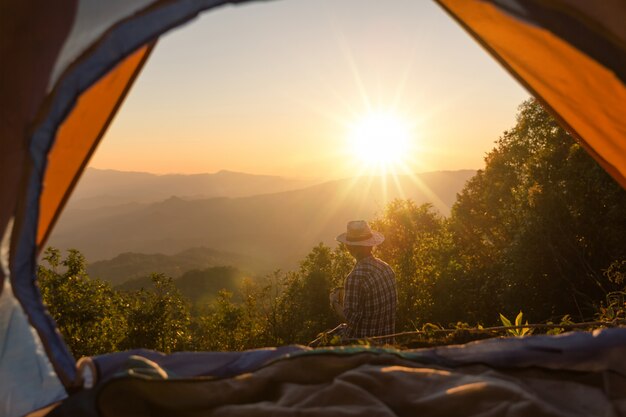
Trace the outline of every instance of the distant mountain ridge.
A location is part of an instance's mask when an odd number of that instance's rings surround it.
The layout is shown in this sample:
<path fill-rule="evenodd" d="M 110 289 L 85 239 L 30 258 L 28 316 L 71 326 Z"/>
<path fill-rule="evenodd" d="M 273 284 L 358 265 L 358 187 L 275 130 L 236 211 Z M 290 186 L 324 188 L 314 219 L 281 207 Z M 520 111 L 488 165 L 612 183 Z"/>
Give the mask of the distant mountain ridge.
<path fill-rule="evenodd" d="M 88 210 L 66 210 L 55 229 L 48 244 L 62 249 L 71 247 L 80 249 L 90 262 L 114 257 L 124 252 L 175 254 L 190 248 L 203 246 L 221 252 L 233 253 L 258 260 L 276 268 L 292 268 L 318 242 L 334 245 L 334 237 L 344 229 L 347 221 L 360 218 L 369 219 L 382 212 L 387 203 L 395 198 L 409 198 L 420 204 L 430 202 L 444 215 L 448 214 L 457 194 L 475 171 L 465 170 L 427 173 L 393 178 L 365 177 L 328 182 L 292 191 L 237 198 L 217 198 L 190 200 L 174 197 L 152 204 L 135 205 L 129 208 L 99 208 Z"/>
<path fill-rule="evenodd" d="M 88 168 L 83 175 L 67 206 L 76 209 L 88 209 L 107 206 L 114 206 L 132 203 L 153 203 L 174 196 L 189 199 L 203 199 L 215 197 L 241 197 L 294 190 L 315 184 L 315 181 L 298 180 L 266 175 L 257 175 L 223 170 L 215 173 L 197 174 L 169 174 L 159 175 L 150 173 L 107 170 Z"/>
<path fill-rule="evenodd" d="M 200 303 L 208 304 L 218 296 L 219 291 L 225 290 L 237 295 L 239 287 L 244 278 L 245 274 L 237 268 L 226 266 L 217 266 L 204 269 L 196 269 L 187 271 L 181 276 L 173 280 L 174 284 L 184 297 L 195 304 Z M 154 285 L 150 276 L 145 276 L 132 279 L 115 286 L 116 289 L 124 291 L 135 291 L 143 289 L 153 289 Z"/>
<path fill-rule="evenodd" d="M 197 247 L 188 249 L 174 255 L 156 254 L 148 254 L 128 252 L 122 253 L 109 260 L 98 261 L 88 265 L 87 272 L 92 277 L 103 279 L 115 285 L 121 284 L 127 281 L 146 277 L 153 273 L 162 273 L 175 279 L 192 270 L 203 270 L 207 268 L 237 265 L 240 270 L 256 271 L 263 270 L 264 266 L 260 262 L 247 257 L 231 253 L 227 253 L 204 247 Z"/>

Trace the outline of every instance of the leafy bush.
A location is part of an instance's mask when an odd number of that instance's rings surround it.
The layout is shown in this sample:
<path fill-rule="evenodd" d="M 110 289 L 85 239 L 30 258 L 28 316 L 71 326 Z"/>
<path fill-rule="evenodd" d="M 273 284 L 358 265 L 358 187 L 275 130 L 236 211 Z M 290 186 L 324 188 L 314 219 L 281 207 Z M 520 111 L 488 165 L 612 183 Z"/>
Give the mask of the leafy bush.
<path fill-rule="evenodd" d="M 85 272 L 85 259 L 77 250 L 71 249 L 65 259 L 61 261 L 60 251 L 49 247 L 45 252 L 43 259 L 47 266 L 40 265 L 38 269 L 39 284 L 43 299 L 71 351 L 76 357 L 99 354 L 117 350 L 126 333 L 126 317 L 123 311 L 124 302 L 121 296 L 111 288 L 109 284 L 98 280 L 90 279 Z"/>

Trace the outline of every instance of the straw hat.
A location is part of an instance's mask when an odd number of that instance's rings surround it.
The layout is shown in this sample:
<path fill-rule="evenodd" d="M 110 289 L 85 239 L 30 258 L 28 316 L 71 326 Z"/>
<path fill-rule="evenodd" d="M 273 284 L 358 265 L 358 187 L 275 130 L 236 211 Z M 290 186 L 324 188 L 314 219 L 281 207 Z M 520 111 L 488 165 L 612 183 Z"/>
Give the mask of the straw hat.
<path fill-rule="evenodd" d="M 356 246 L 375 246 L 381 244 L 384 240 L 384 236 L 380 233 L 372 230 L 366 221 L 362 220 L 357 220 L 348 222 L 347 227 L 347 232 L 341 234 L 336 237 L 336 240 L 347 245 Z"/>

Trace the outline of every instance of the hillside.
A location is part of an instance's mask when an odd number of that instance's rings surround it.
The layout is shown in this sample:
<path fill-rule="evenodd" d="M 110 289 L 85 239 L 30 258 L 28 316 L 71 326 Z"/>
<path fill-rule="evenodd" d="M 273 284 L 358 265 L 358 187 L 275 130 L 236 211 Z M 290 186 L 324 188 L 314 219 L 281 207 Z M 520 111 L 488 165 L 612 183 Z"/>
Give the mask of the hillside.
<path fill-rule="evenodd" d="M 244 270 L 253 271 L 261 271 L 266 268 L 261 263 L 250 258 L 230 253 L 221 252 L 203 247 L 189 249 L 173 255 L 155 254 L 147 254 L 128 252 L 123 253 L 109 260 L 98 261 L 88 265 L 87 271 L 90 276 L 106 280 L 114 285 L 121 284 L 134 279 L 144 278 L 155 272 L 162 273 L 173 278 L 178 278 L 186 272 L 193 270 L 203 270 L 210 267 L 217 267 L 235 265 Z"/>
<path fill-rule="evenodd" d="M 218 266 L 202 269 L 189 270 L 177 279 L 174 279 L 174 284 L 183 296 L 195 304 L 200 303 L 208 304 L 215 299 L 220 290 L 226 290 L 237 294 L 239 286 L 245 275 L 242 271 L 233 267 Z M 153 283 L 149 275 L 143 277 L 132 279 L 116 286 L 116 290 L 129 291 L 133 291 L 153 288 Z"/>
<path fill-rule="evenodd" d="M 204 199 L 214 197 L 240 197 L 280 192 L 302 188 L 315 183 L 311 181 L 289 179 L 276 176 L 261 175 L 224 171 L 208 174 L 195 174 L 191 175 L 177 174 L 159 175 L 141 172 L 133 172 L 88 168 L 83 175 L 68 204 L 68 208 L 77 209 L 89 209 L 107 206 L 113 206 L 126 205 L 132 203 L 154 203 L 173 196 L 189 199 Z"/>
<path fill-rule="evenodd" d="M 60 220 L 48 244 L 61 248 L 75 247 L 80 249 L 90 262 L 110 258 L 124 252 L 174 254 L 189 248 L 202 246 L 259 259 L 280 268 L 290 268 L 318 242 L 334 244 L 334 237 L 344 229 L 348 220 L 359 218 L 369 219 L 382 211 L 388 201 L 399 197 L 410 198 L 419 203 L 431 202 L 443 215 L 447 215 L 459 191 L 475 171 L 460 171 L 427 173 L 411 178 L 406 176 L 383 180 L 377 177 L 366 177 L 329 182 L 294 191 L 240 198 L 215 198 L 190 201 L 174 197 L 157 203 L 135 207 L 130 211 L 114 212 L 107 208 L 90 210 L 68 210 Z"/>

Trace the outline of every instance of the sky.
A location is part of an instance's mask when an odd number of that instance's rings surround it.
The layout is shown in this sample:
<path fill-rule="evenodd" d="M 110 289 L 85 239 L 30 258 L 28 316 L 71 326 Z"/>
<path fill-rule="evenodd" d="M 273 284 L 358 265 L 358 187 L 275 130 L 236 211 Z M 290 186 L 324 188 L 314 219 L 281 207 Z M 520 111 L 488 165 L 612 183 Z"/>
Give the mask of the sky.
<path fill-rule="evenodd" d="M 218 8 L 161 38 L 89 165 L 97 168 L 158 173 L 209 173 L 224 170 L 312 179 L 335 179 L 378 170 L 370 161 L 392 146 L 393 134 L 384 133 L 371 139 L 379 146 L 368 150 L 370 158 L 361 159 L 363 146 L 354 144 L 354 132 L 372 131 L 372 116 L 381 114 L 403 126 L 407 143 L 399 152 L 402 161 L 395 160 L 385 167 L 415 172 L 483 168 L 485 154 L 492 149 L 500 134 L 514 125 L 518 105 L 530 95 L 434 2 L 423 0 L 281 0 Z M 382 125 L 382 132 L 393 132 L 396 126 Z"/>

